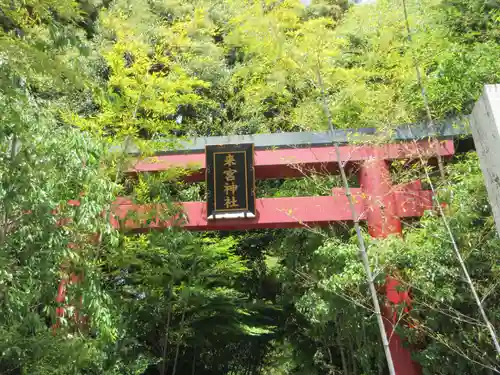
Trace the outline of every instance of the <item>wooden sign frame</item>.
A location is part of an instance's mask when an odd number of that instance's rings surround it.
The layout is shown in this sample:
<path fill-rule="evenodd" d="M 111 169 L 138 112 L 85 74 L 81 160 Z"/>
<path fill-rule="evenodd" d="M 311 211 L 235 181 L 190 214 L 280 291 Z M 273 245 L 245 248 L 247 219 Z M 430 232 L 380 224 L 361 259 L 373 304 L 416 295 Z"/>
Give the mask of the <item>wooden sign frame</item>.
<path fill-rule="evenodd" d="M 205 162 L 206 168 L 205 173 L 207 192 L 207 220 L 224 219 L 251 218 L 256 218 L 255 174 L 254 144 L 252 143 L 238 144 L 206 145 L 205 150 Z"/>

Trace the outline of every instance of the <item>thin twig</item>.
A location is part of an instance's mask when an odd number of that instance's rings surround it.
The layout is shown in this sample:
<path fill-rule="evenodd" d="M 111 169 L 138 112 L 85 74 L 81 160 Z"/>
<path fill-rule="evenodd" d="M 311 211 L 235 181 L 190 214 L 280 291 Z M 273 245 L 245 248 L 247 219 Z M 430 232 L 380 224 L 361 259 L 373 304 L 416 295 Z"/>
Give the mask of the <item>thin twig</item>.
<path fill-rule="evenodd" d="M 439 342 L 448 348 L 452 351 L 466 359 L 471 362 L 493 371 L 500 374 L 499 370 L 489 365 L 487 365 L 471 358 L 462 351 L 457 347 L 454 347 L 449 343 L 442 339 L 442 335 L 436 334 L 434 330 L 422 325 L 418 327 L 425 332 Z"/>
<path fill-rule="evenodd" d="M 424 168 L 425 175 L 433 194 L 433 198 L 436 202 L 437 208 L 449 237 L 456 256 L 458 260 L 475 301 L 482 317 L 487 327 L 497 353 L 500 357 L 500 344 L 494 327 L 489 320 L 485 310 L 474 285 L 459 249 L 455 238 L 441 204 L 434 185 L 426 168 Z M 418 82 L 421 87 L 421 93 L 423 97 L 426 110 L 430 123 L 433 127 L 432 117 L 424 86 L 420 72 L 418 62 L 414 56 L 414 61 Z M 408 38 L 410 42 L 412 41 L 406 2 L 406 0 L 402 0 L 403 4 L 405 20 L 408 33 Z M 436 156 L 438 160 L 441 176 L 444 182 L 445 175 L 439 150 L 439 144 L 437 141 Z M 423 157 L 418 147 L 417 152 L 421 163 L 424 164 Z M 414 142 L 416 143 L 410 126 L 408 126 L 409 130 Z"/>
<path fill-rule="evenodd" d="M 358 216 L 345 170 L 344 166 L 342 163 L 340 151 L 338 143 L 335 140 L 334 146 L 346 196 L 348 200 L 352 219 L 353 220 L 357 238 L 359 251 L 365 271 L 368 284 L 381 337 L 387 363 L 390 375 L 396 375 L 395 369 L 383 320 L 380 305 L 368 256 L 364 239 L 362 234 Z M 329 130 L 333 133 L 334 128 L 331 115 L 325 95 L 323 82 L 320 70 L 320 63 L 318 58 L 317 70 L 318 80 L 323 103 L 323 109 L 328 121 Z"/>
<path fill-rule="evenodd" d="M 420 88 L 428 122 L 429 129 L 431 134 L 437 134 L 435 126 L 430 109 L 428 98 L 425 86 L 423 83 L 422 77 L 419 65 L 416 56 L 412 52 L 412 57 L 417 77 L 417 81 Z M 431 138 L 431 142 L 433 142 L 435 147 L 437 160 L 440 173 L 442 179 L 444 180 L 445 176 L 445 172 L 444 165 L 442 158 L 439 152 L 439 143 L 434 141 Z M 405 23 L 408 35 L 408 41 L 412 44 L 412 33 L 409 21 L 408 13 L 407 9 L 406 0 L 402 0 L 404 9 Z"/>

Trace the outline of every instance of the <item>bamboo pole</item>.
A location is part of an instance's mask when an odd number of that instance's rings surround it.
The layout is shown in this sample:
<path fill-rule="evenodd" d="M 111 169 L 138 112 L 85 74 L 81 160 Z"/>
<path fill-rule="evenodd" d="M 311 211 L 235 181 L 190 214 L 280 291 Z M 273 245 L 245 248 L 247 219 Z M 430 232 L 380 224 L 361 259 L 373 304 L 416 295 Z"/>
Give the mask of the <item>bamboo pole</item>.
<path fill-rule="evenodd" d="M 345 193 L 348 200 L 351 216 L 353 221 L 357 239 L 359 251 L 365 272 L 379 329 L 381 339 L 390 375 L 396 375 L 394 364 L 381 312 L 380 304 L 378 298 L 377 292 L 375 287 L 373 274 L 371 269 L 364 239 L 359 221 L 359 215 L 356 211 L 356 209 L 349 184 L 346 174 L 344 165 L 341 159 L 340 149 L 338 143 L 334 142 L 334 146 L 337 160 L 339 167 Z M 326 99 L 322 77 L 320 71 L 320 65 L 318 60 L 317 70 L 318 82 L 320 89 L 324 113 L 327 118 L 329 128 L 332 133 L 334 129 L 330 111 Z"/>

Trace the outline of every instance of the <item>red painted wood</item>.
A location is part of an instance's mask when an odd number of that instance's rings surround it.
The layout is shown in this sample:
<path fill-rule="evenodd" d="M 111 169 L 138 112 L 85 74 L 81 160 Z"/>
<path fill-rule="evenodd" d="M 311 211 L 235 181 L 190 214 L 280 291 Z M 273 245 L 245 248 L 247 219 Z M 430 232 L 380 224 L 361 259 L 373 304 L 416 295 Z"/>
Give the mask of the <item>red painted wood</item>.
<path fill-rule="evenodd" d="M 188 218 L 188 222 L 183 225 L 185 229 L 202 231 L 213 230 L 244 230 L 270 228 L 298 228 L 306 226 L 326 226 L 339 222 L 350 222 L 351 218 L 347 197 L 342 189 L 332 189 L 332 196 L 277 198 L 265 198 L 256 200 L 257 217 L 253 219 L 246 219 L 207 221 L 206 202 L 187 202 L 181 203 L 182 207 Z M 422 215 L 424 211 L 432 208 L 432 202 L 430 192 L 420 190 L 420 183 L 413 184 L 395 188 L 395 205 L 402 208 L 396 215 L 403 217 L 417 217 Z M 112 219 L 112 224 L 116 227 L 120 226 L 117 219 L 123 219 L 132 214 L 146 215 L 149 210 L 154 209 L 162 210 L 161 205 L 153 207 L 146 205 L 135 205 L 125 198 L 120 198 L 115 203 L 112 209 L 116 217 Z M 367 198 L 363 194 L 361 189 L 352 189 L 357 211 L 360 216 L 360 220 L 365 220 L 367 216 Z M 129 218 L 125 223 L 125 227 L 130 230 L 151 229 L 159 229 L 173 225 L 172 220 L 161 223 L 157 220 L 146 227 Z M 421 199 L 416 199 L 417 195 Z"/>
<path fill-rule="evenodd" d="M 382 313 L 384 320 L 384 325 L 389 341 L 389 348 L 391 352 L 396 372 L 397 375 L 422 375 L 422 369 L 419 363 L 413 361 L 411 357 L 411 351 L 404 346 L 404 340 L 397 334 L 392 332 L 398 324 L 406 324 L 404 319 L 399 319 L 401 314 L 407 314 L 411 309 L 411 301 L 408 290 L 400 285 L 399 281 L 392 277 L 388 276 L 385 285 L 386 298 L 390 304 L 383 306 Z"/>
<path fill-rule="evenodd" d="M 350 214 L 345 197 L 324 196 L 320 197 L 269 198 L 256 200 L 256 206 L 257 214 L 255 219 L 242 219 L 207 221 L 206 202 L 188 202 L 182 203 L 182 207 L 187 216 L 188 220 L 183 226 L 185 229 L 202 231 L 213 230 L 244 230 L 270 228 L 296 228 L 309 225 L 324 226 L 337 221 L 345 221 L 350 220 Z M 143 213 L 147 212 L 151 207 L 146 206 L 126 204 L 118 204 L 113 211 L 117 217 L 124 218 L 132 212 Z M 173 222 L 156 222 L 149 225 L 149 229 L 157 229 L 170 226 Z M 126 220 L 125 227 L 130 230 L 138 229 L 142 226 L 132 220 Z M 113 225 L 118 226 L 118 222 L 114 218 Z M 362 207 L 361 201 L 358 206 Z"/>
<path fill-rule="evenodd" d="M 334 147 L 312 147 L 306 148 L 266 150 L 256 150 L 255 155 L 256 179 L 299 177 L 312 171 L 335 173 L 339 170 Z M 352 145 L 340 146 L 341 160 L 350 163 L 363 161 L 375 158 L 390 160 L 416 158 L 419 151 L 425 156 L 435 154 L 435 150 L 426 140 L 415 143 L 407 143 L 389 144 L 377 146 L 369 145 Z M 205 177 L 205 154 L 184 154 L 157 156 L 138 161 L 128 172 L 132 174 L 144 172 L 157 172 L 166 170 L 173 167 L 178 167 L 198 170 L 185 180 L 192 181 L 203 181 Z M 440 143 L 439 151 L 442 157 L 452 156 L 454 152 L 453 141 L 449 140 Z"/>
<path fill-rule="evenodd" d="M 391 234 L 402 234 L 401 222 L 397 210 L 398 205 L 396 203 L 389 167 L 386 161 L 381 159 L 370 159 L 361 164 L 359 174 L 359 179 L 362 191 L 366 194 L 366 198 L 367 218 L 369 234 L 373 237 L 378 238 L 384 238 Z"/>
<path fill-rule="evenodd" d="M 421 183 L 420 181 L 415 181 L 404 185 L 397 185 L 392 187 L 392 194 L 394 195 L 395 203 L 396 216 L 401 218 L 410 217 L 418 217 L 423 216 L 425 210 L 432 209 L 432 191 L 422 190 Z M 367 203 L 369 195 L 363 192 L 362 188 L 350 188 L 355 201 L 360 200 L 366 201 L 363 207 L 365 214 L 368 209 Z M 345 196 L 345 192 L 344 188 L 333 188 L 332 192 L 334 196 Z"/>
<path fill-rule="evenodd" d="M 61 318 L 65 317 L 66 313 L 66 310 L 73 306 L 70 304 L 64 304 L 66 297 L 66 286 L 69 284 L 76 284 L 82 279 L 74 273 L 70 273 L 69 277 L 61 279 L 60 283 L 59 283 L 57 295 L 55 301 L 60 305 L 56 309 L 56 320 L 52 327 L 52 332 L 55 336 L 57 330 L 61 325 Z M 66 316 L 67 320 L 72 318 L 76 323 L 80 323 L 79 320 L 79 314 L 76 308 L 73 313 L 73 317 Z M 83 301 L 83 297 L 80 297 L 80 306 Z M 74 245 L 73 243 L 69 245 Z"/>
<path fill-rule="evenodd" d="M 361 164 L 359 174 L 361 189 L 366 196 L 367 222 L 370 235 L 376 238 L 384 238 L 390 235 L 402 235 L 401 217 L 409 210 L 414 211 L 421 203 L 424 198 L 421 194 L 421 189 L 420 181 L 397 187 L 393 187 L 388 163 L 382 159 L 370 159 Z M 410 350 L 404 347 L 403 339 L 393 332 L 398 324 L 404 324 L 404 320 L 399 319 L 400 315 L 408 313 L 412 307 L 408 289 L 399 290 L 402 285 L 394 278 L 389 275 L 386 279 L 385 294 L 387 303 L 383 308 L 384 324 L 389 341 L 389 346 L 397 375 L 421 375 L 422 371 L 421 366 L 412 360 Z M 428 196 L 427 204 L 432 208 L 432 196 Z"/>

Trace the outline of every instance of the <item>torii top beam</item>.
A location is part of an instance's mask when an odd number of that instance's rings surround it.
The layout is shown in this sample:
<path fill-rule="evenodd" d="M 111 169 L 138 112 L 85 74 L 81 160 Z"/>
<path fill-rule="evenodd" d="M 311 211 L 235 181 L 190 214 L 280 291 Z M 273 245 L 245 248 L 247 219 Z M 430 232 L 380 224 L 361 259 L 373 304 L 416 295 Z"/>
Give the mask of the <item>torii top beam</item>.
<path fill-rule="evenodd" d="M 292 148 L 272 150 L 256 150 L 255 155 L 255 179 L 289 178 L 302 177 L 312 172 L 319 173 L 336 173 L 339 168 L 335 148 L 331 146 L 318 147 L 312 146 L 308 148 Z M 372 159 L 394 160 L 399 159 L 418 159 L 419 155 L 428 156 L 434 156 L 435 148 L 429 147 L 428 140 L 408 143 L 394 143 L 378 145 L 348 145 L 340 146 L 341 162 L 351 165 L 364 161 Z M 161 172 L 173 167 L 193 169 L 192 173 L 186 177 L 186 181 L 195 182 L 205 181 L 205 155 L 200 153 L 180 154 L 162 155 L 138 161 L 128 172 L 132 174 L 148 172 Z M 443 157 L 451 157 L 454 153 L 454 147 L 452 139 L 439 142 L 438 153 Z"/>
<path fill-rule="evenodd" d="M 337 130 L 333 132 L 305 132 L 223 136 L 217 137 L 199 137 L 180 142 L 179 147 L 175 150 L 164 150 L 156 153 L 155 157 L 147 158 L 138 162 L 128 171 L 132 174 L 163 171 L 172 167 L 179 167 L 196 170 L 185 180 L 195 182 L 204 181 L 205 146 L 212 144 L 232 144 L 253 143 L 256 151 L 255 159 L 256 179 L 300 177 L 309 172 L 321 172 L 336 173 L 339 169 L 332 143 L 341 144 L 341 160 L 349 165 L 376 157 L 387 160 L 416 158 L 418 151 L 428 152 L 429 148 L 423 140 L 436 135 L 431 134 L 426 124 L 413 124 L 398 126 L 389 134 L 371 129 L 357 129 Z M 444 157 L 454 155 L 452 137 L 469 134 L 468 125 L 468 116 L 436 122 L 437 138 L 447 141 L 440 145 L 440 154 Z M 133 146 L 127 151 L 131 156 L 139 154 Z M 369 147 L 365 142 L 371 143 Z"/>
<path fill-rule="evenodd" d="M 469 125 L 469 115 L 435 122 L 436 133 L 431 133 L 426 123 L 409 124 L 397 126 L 389 133 L 373 128 L 347 129 L 337 129 L 332 132 L 290 132 L 263 134 L 197 137 L 184 141 L 180 141 L 176 150 L 163 150 L 155 153 L 159 155 L 189 154 L 204 153 L 206 145 L 221 144 L 232 144 L 253 143 L 256 150 L 291 148 L 303 148 L 328 146 L 334 143 L 341 144 L 381 140 L 387 143 L 396 142 L 407 142 L 415 140 L 420 140 L 436 136 L 440 139 L 450 139 L 458 136 L 470 134 Z M 129 155 L 138 155 L 138 149 L 133 145 L 128 148 Z M 165 143 L 173 142 L 167 139 Z"/>

